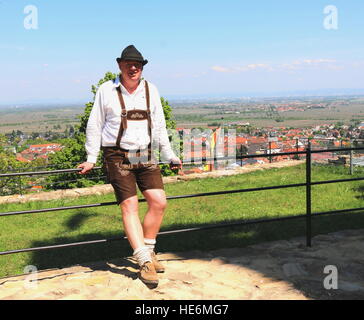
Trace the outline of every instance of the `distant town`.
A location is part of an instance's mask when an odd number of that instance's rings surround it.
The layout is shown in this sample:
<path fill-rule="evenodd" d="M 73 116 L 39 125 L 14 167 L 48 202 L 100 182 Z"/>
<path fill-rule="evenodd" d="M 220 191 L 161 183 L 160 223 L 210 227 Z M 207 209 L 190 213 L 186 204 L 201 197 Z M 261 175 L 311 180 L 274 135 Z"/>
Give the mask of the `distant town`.
<path fill-rule="evenodd" d="M 211 133 L 218 128 L 223 128 L 226 134 L 229 129 L 234 129 L 236 133 L 236 151 L 245 154 L 274 153 L 304 150 L 309 139 L 313 147 L 344 147 L 364 139 L 364 96 L 351 96 L 349 97 L 271 98 L 251 99 L 229 99 L 214 101 L 171 102 L 171 106 L 178 131 L 181 138 L 185 130 L 199 128 L 203 133 L 205 129 L 211 129 Z M 15 154 L 18 162 L 30 163 L 38 159 L 42 159 L 47 163 L 48 156 L 62 150 L 63 146 L 61 140 L 73 136 L 79 115 L 83 112 L 83 107 L 70 105 L 63 108 L 59 106 L 47 109 L 43 106 L 38 109 L 33 105 L 29 111 L 24 107 L 18 109 L 13 107 L 7 110 L 3 108 L 1 112 L 0 128 L 7 140 L 6 149 Z M 198 151 L 198 145 L 205 147 L 211 138 L 205 134 L 201 134 L 199 142 L 196 135 L 191 143 L 191 153 L 183 156 L 189 158 L 193 156 L 208 156 L 203 148 Z M 248 159 L 246 163 L 270 160 L 263 158 L 259 159 Z M 288 157 L 275 157 L 276 162 Z M 225 146 L 225 154 L 229 153 Z"/>

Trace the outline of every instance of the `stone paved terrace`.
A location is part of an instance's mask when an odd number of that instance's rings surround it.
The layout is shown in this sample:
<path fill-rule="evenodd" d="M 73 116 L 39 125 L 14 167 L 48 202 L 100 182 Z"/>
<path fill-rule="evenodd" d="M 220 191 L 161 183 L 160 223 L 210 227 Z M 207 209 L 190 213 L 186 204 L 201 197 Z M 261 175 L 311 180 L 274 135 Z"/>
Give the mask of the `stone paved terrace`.
<path fill-rule="evenodd" d="M 151 289 L 146 286 L 138 279 L 136 266 L 130 257 L 73 266 L 68 268 L 47 270 L 37 272 L 37 282 L 29 282 L 26 275 L 0 279 L 0 299 L 8 300 L 29 299 L 64 299 L 68 300 L 81 299 L 164 300 L 176 300 L 187 299 L 196 300 L 219 299 L 240 300 L 251 299 L 255 300 L 266 299 L 271 300 L 348 299 L 364 299 L 364 229 L 359 230 L 349 230 L 313 237 L 311 249 L 306 247 L 304 238 L 296 238 L 289 241 L 278 241 L 254 245 L 243 248 L 235 248 L 204 252 L 200 251 L 158 254 L 159 258 L 166 266 L 166 272 L 160 275 L 160 282 L 157 288 Z M 324 289 L 324 278 L 333 274 L 324 272 L 324 268 L 329 265 L 337 266 L 338 273 L 338 289 Z"/>

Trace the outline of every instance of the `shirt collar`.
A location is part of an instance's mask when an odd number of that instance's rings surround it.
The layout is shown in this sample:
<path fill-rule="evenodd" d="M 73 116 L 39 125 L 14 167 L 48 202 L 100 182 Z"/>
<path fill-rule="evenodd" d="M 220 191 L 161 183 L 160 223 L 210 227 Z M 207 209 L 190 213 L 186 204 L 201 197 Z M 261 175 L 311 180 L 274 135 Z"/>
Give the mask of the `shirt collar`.
<path fill-rule="evenodd" d="M 126 89 L 122 84 L 119 76 L 117 76 L 114 81 L 114 86 L 115 88 L 120 86 L 123 93 L 125 93 L 129 94 L 129 93 Z M 137 88 L 134 92 L 133 94 L 137 93 L 142 88 L 144 88 L 144 83 L 145 81 L 146 80 L 142 79 L 139 84 Z"/>

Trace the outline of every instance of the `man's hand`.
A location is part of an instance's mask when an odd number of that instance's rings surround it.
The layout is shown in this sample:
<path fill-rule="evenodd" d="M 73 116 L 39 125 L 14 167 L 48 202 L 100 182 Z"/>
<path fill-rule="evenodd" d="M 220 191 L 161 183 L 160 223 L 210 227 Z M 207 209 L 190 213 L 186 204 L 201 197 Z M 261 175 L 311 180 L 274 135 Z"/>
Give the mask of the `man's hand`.
<path fill-rule="evenodd" d="M 86 174 L 91 170 L 92 170 L 95 165 L 94 163 L 86 162 L 83 163 L 78 166 L 78 168 L 82 168 L 82 170 L 77 173 L 81 174 Z"/>
<path fill-rule="evenodd" d="M 182 169 L 182 163 L 180 159 L 176 157 L 177 158 L 172 158 L 170 162 L 170 169 L 173 170 L 178 169 Z"/>

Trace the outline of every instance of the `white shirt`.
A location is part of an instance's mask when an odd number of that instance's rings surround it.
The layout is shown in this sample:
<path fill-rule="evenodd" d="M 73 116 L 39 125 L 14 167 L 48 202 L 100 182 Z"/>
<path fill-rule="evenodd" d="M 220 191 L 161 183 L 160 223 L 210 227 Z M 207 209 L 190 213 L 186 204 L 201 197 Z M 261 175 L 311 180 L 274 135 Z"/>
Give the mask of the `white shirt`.
<path fill-rule="evenodd" d="M 140 109 L 147 110 L 145 88 L 145 81 L 141 80 L 139 85 L 135 91 L 131 94 L 127 91 L 118 78 L 114 81 L 110 80 L 102 84 L 99 88 L 96 93 L 94 104 L 88 122 L 86 132 L 86 142 L 87 162 L 96 163 L 101 146 L 116 146 L 116 142 L 119 131 L 121 120 L 121 107 L 116 88 L 117 86 L 121 86 L 121 90 L 125 104 L 126 110 Z M 150 107 L 152 127 L 152 141 L 153 145 L 160 145 L 162 156 L 166 161 L 170 161 L 175 155 L 171 147 L 168 137 L 164 115 L 159 93 L 156 87 L 148 81 L 150 98 Z M 148 125 L 147 120 L 135 121 L 127 120 L 127 129 L 124 129 L 120 144 L 121 148 L 132 150 L 147 148 L 150 142 L 150 138 L 148 132 Z"/>

